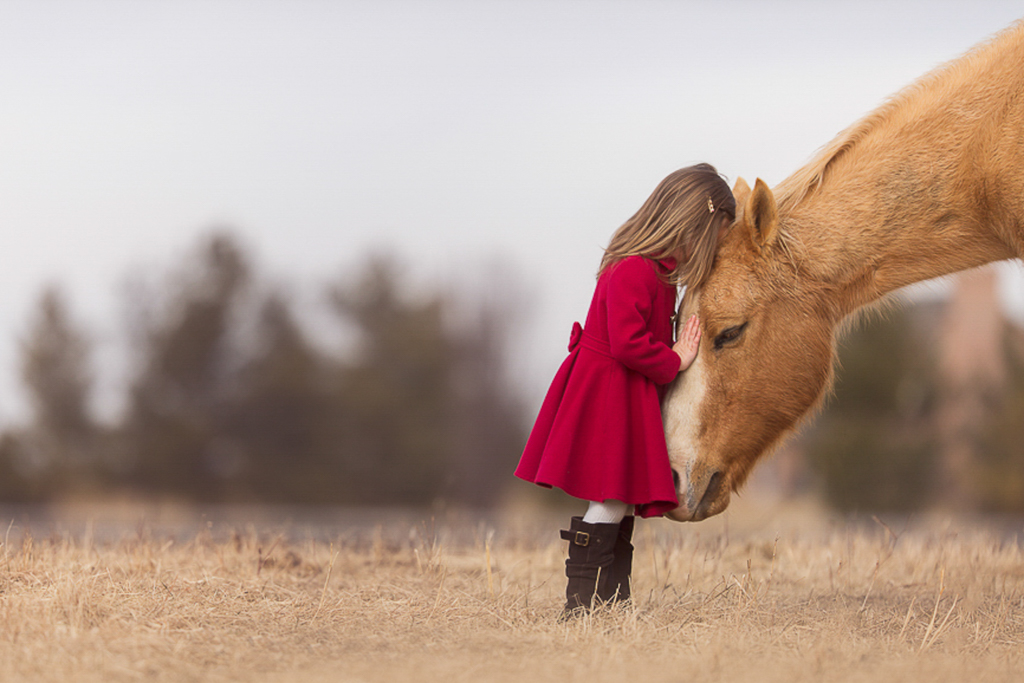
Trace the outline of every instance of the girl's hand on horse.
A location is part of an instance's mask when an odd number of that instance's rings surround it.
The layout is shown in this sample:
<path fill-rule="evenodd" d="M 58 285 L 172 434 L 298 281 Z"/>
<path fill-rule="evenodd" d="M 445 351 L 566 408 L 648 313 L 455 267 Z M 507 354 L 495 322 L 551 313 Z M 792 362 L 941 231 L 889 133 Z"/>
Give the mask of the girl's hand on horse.
<path fill-rule="evenodd" d="M 698 317 L 694 314 L 686 322 L 673 349 L 680 357 L 681 363 L 679 370 L 681 372 L 686 370 L 693 362 L 696 357 L 698 351 L 701 334 Z"/>

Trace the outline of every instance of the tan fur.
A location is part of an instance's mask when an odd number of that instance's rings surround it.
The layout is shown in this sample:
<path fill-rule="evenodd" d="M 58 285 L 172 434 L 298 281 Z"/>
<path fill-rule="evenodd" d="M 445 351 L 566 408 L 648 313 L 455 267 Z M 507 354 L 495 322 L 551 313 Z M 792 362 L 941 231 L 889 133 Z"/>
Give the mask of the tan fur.
<path fill-rule="evenodd" d="M 732 192 L 738 207 L 742 207 L 751 191 L 750 187 L 742 177 L 738 177 L 733 187 Z"/>
<path fill-rule="evenodd" d="M 818 404 L 831 383 L 836 333 L 851 314 L 902 286 L 997 260 L 1024 256 L 1024 22 L 1019 22 L 963 57 L 928 74 L 839 135 L 809 163 L 770 191 L 760 179 L 741 201 L 738 219 L 722 242 L 713 272 L 697 296 L 704 335 L 700 351 L 705 392 L 701 399 L 697 462 L 685 464 L 706 482 L 711 471 L 725 478 L 719 491 L 695 492 L 705 517 L 722 511 L 728 503 L 728 492 L 742 485 L 753 465 Z M 715 339 L 723 330 L 746 323 L 741 338 L 715 349 Z M 666 421 L 671 420 L 672 398 L 665 406 Z"/>
<path fill-rule="evenodd" d="M 772 247 L 776 239 L 779 226 L 778 213 L 776 202 L 772 193 L 763 180 L 757 178 L 753 189 L 748 195 L 745 202 L 745 208 L 739 220 L 740 229 L 751 236 L 751 241 L 755 249 L 759 254 Z"/>

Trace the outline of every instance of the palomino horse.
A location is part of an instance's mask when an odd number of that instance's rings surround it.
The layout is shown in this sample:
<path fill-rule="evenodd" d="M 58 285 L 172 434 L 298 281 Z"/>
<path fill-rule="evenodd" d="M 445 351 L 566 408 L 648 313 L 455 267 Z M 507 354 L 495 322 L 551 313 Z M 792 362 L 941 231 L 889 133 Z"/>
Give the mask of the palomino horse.
<path fill-rule="evenodd" d="M 756 462 L 817 406 L 831 384 L 836 334 L 852 313 L 905 285 L 995 261 L 1024 256 L 1024 20 L 956 60 L 924 76 L 838 136 L 809 163 L 771 190 L 758 178 L 752 191 L 740 179 L 735 190 L 740 215 L 722 242 L 715 267 L 701 291 L 686 295 L 679 319 L 698 313 L 704 335 L 697 360 L 669 391 L 663 410 L 670 458 L 676 478 L 680 506 L 668 516 L 680 521 L 698 521 L 723 511 Z"/>

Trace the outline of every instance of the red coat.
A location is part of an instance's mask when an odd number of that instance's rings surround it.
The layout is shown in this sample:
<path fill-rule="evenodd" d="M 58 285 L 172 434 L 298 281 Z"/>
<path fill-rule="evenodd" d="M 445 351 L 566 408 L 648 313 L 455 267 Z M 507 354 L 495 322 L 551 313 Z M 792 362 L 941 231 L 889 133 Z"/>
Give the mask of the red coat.
<path fill-rule="evenodd" d="M 672 349 L 676 288 L 657 276 L 675 266 L 669 258 L 658 262 L 634 255 L 615 264 L 600 276 L 583 331 L 576 322 L 569 346 L 569 356 L 560 367 L 545 398 L 515 474 L 520 478 L 548 487 L 557 487 L 578 498 L 594 501 L 613 499 L 636 505 L 639 516 L 658 516 L 678 506 L 666 445 L 660 406 L 661 391 L 679 371 L 680 358 Z"/>

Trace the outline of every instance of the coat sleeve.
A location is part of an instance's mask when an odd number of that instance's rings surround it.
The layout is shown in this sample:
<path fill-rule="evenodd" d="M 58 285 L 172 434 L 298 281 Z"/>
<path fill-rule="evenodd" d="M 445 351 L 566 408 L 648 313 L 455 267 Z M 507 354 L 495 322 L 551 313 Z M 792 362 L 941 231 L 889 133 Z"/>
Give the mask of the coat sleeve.
<path fill-rule="evenodd" d="M 658 289 L 662 286 L 651 264 L 641 257 L 630 257 L 615 265 L 609 274 L 607 297 L 608 315 L 608 334 L 611 355 L 626 366 L 642 374 L 658 384 L 666 384 L 674 379 L 678 373 L 681 362 L 679 355 L 663 342 L 656 340 L 650 329 L 650 322 Z"/>

